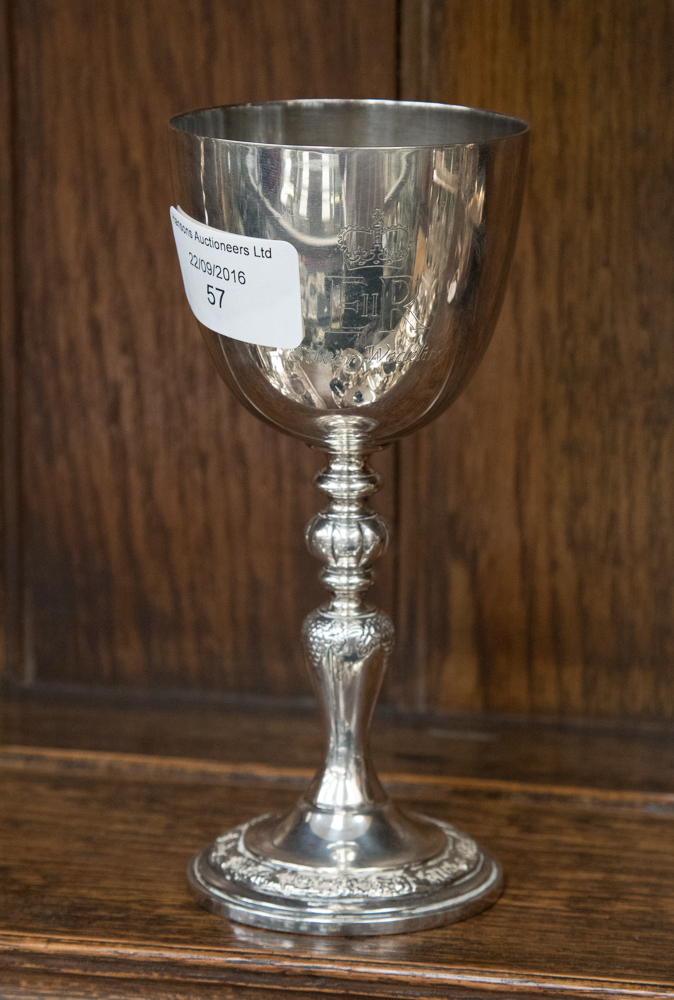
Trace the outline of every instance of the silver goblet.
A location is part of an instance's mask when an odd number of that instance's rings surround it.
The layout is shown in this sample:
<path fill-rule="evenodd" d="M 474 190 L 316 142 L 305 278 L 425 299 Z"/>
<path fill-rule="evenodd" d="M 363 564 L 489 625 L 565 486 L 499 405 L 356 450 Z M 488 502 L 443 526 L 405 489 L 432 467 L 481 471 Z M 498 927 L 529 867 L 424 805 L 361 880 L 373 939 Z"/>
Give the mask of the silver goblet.
<path fill-rule="evenodd" d="M 501 891 L 502 875 L 498 862 L 450 824 L 400 810 L 386 795 L 371 764 L 367 734 L 395 632 L 388 616 L 363 602 L 372 578 L 371 565 L 387 546 L 389 528 L 366 503 L 380 483 L 366 461 L 373 451 L 426 424 L 449 405 L 467 383 L 488 345 L 501 305 L 519 217 L 529 135 L 525 121 L 463 107 L 378 101 L 296 101 L 205 109 L 173 118 L 169 130 L 176 205 L 172 217 L 188 296 L 217 369 L 240 401 L 265 422 L 327 452 L 328 466 L 315 480 L 330 502 L 306 527 L 307 546 L 326 564 L 320 577 L 333 596 L 305 619 L 302 634 L 308 666 L 327 721 L 327 755 L 312 784 L 288 814 L 259 816 L 224 834 L 195 857 L 187 874 L 200 902 L 213 911 L 258 927 L 305 933 L 362 935 L 406 931 L 461 919 L 491 904 Z M 267 288 L 262 270 L 273 253 L 287 270 L 271 272 Z"/>

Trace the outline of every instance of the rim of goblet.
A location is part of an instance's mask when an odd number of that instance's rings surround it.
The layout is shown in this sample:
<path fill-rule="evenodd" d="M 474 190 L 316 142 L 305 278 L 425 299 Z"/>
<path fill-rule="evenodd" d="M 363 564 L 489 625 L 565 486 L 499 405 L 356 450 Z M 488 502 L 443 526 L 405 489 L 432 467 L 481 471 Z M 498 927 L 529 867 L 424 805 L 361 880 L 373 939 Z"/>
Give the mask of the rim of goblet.
<path fill-rule="evenodd" d="M 259 102 L 241 102 L 219 105 L 206 106 L 179 113 L 171 117 L 167 124 L 172 131 L 188 135 L 193 138 L 236 145 L 275 149 L 295 149 L 337 152 L 356 151 L 384 151 L 424 149 L 439 149 L 500 143 L 512 139 L 520 138 L 530 132 L 530 126 L 524 119 L 499 112 L 469 106 L 431 102 L 402 101 L 382 99 L 313 98 Z M 326 105 L 333 106 L 403 108 L 457 113 L 509 124 L 513 130 L 488 138 L 450 142 L 438 142 L 399 144 L 353 145 L 330 145 L 317 143 L 265 142 L 248 139 L 221 137 L 203 134 L 199 131 L 182 127 L 179 123 L 185 119 L 215 111 L 267 107 L 304 107 L 317 109 Z"/>

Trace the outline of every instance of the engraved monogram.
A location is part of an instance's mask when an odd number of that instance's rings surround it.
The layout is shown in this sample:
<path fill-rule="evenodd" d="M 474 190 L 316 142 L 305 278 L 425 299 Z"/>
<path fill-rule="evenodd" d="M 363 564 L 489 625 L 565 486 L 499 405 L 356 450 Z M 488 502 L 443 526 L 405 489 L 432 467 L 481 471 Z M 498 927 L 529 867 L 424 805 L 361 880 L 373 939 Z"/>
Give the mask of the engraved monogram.
<path fill-rule="evenodd" d="M 244 837 L 250 823 L 242 824 L 217 839 L 210 854 L 210 862 L 219 868 L 225 879 L 272 896 L 303 899 L 312 898 L 349 900 L 398 898 L 405 896 L 429 893 L 438 885 L 453 882 L 467 875 L 477 867 L 482 857 L 476 844 L 449 824 L 434 819 L 446 834 L 447 846 L 438 857 L 428 862 L 412 864 L 386 870 L 357 872 L 353 870 L 328 872 L 303 866 L 289 866 L 255 857 L 245 848 Z M 254 823 L 267 817 L 259 817 Z"/>
<path fill-rule="evenodd" d="M 371 212 L 371 225 L 352 225 L 341 230 L 337 239 L 347 270 L 357 269 L 362 273 L 326 276 L 326 294 L 330 303 L 331 329 L 352 329 L 372 325 L 372 320 L 378 320 L 377 329 L 381 331 L 393 330 L 401 320 L 413 293 L 413 279 L 411 275 L 369 272 L 369 268 L 394 269 L 399 271 L 408 258 L 411 242 L 409 230 L 403 225 L 385 225 L 383 209 L 376 209 Z"/>
<path fill-rule="evenodd" d="M 389 331 L 395 328 L 405 314 L 413 293 L 413 279 L 411 275 L 381 275 L 373 279 L 355 275 L 331 275 L 325 277 L 326 304 L 331 330 L 356 329 L 373 326 L 379 331 Z"/>

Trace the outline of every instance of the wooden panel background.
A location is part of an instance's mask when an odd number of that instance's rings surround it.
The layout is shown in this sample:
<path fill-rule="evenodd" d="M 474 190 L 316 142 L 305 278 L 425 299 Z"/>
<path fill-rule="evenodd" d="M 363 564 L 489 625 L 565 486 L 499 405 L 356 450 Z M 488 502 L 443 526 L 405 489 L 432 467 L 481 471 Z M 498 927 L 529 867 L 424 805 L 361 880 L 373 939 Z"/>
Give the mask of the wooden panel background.
<path fill-rule="evenodd" d="M 323 599 L 315 563 L 304 549 L 303 526 L 321 501 L 310 484 L 319 456 L 262 426 L 232 399 L 213 371 L 184 298 L 168 217 L 171 200 L 165 122 L 176 111 L 215 103 L 285 98 L 316 92 L 328 96 L 395 95 L 395 5 L 389 0 L 339 3 L 331 10 L 329 31 L 324 30 L 325 5 L 317 0 L 260 0 L 237 2 L 22 0 L 13 6 L 17 237 L 19 268 L 22 474 L 20 489 L 25 586 L 22 659 L 9 665 L 26 682 L 185 687 L 292 695 L 308 693 L 297 635 L 303 615 Z M 369 55 L 372 34 L 378 36 L 380 57 Z"/>
<path fill-rule="evenodd" d="M 416 704 L 441 709 L 567 715 L 674 716 L 674 183 L 674 8 L 669 0 L 563 0 L 445 0 L 419 5 L 409 0 L 404 17 L 414 46 L 403 46 L 403 96 L 488 107 L 523 116 L 533 124 L 528 190 L 509 292 L 495 338 L 474 381 L 452 410 L 402 448 L 400 610 Z"/>
<path fill-rule="evenodd" d="M 5 588 L 5 676 L 25 685 L 66 684 L 206 690 L 293 697 L 308 693 L 297 640 L 301 617 L 322 598 L 314 562 L 303 549 L 302 526 L 320 502 L 309 481 L 321 458 L 261 425 L 229 397 L 211 369 L 183 296 L 166 210 L 171 198 L 163 123 L 170 114 L 195 105 L 299 96 L 397 96 L 475 104 L 525 116 L 534 126 L 529 186 L 511 285 L 496 337 L 476 378 L 451 412 L 377 461 L 389 483 L 378 504 L 397 526 L 397 546 L 382 569 L 377 602 L 397 612 L 399 640 L 385 696 L 398 708 L 671 718 L 674 714 L 673 346 L 673 14 L 669 1 L 494 0 L 248 0 L 141 0 L 18 0 L 8 5 L 3 178 L 15 186 L 2 220 L 15 233 L 13 251 L 3 255 L 3 345 Z"/>

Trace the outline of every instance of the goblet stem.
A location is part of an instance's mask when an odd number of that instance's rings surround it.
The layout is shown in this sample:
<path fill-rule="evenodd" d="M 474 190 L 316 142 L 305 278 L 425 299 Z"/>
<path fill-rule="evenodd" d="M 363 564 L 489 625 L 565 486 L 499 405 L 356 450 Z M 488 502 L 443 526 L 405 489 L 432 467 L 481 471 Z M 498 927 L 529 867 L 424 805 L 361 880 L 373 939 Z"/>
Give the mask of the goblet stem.
<path fill-rule="evenodd" d="M 305 618 L 302 638 L 311 676 L 323 708 L 327 731 L 327 757 L 309 788 L 288 815 L 263 820 L 248 830 L 244 843 L 260 857 L 287 863 L 358 871 L 375 866 L 387 868 L 423 861 L 440 854 L 446 845 L 445 835 L 433 822 L 407 815 L 390 802 L 378 779 L 369 754 L 369 727 L 395 633 L 389 616 L 365 604 L 362 597 L 372 582 L 371 564 L 386 550 L 389 535 L 385 520 L 367 505 L 368 498 L 380 487 L 380 476 L 367 466 L 367 435 L 376 424 L 373 420 L 338 415 L 322 418 L 329 464 L 316 478 L 316 485 L 330 497 L 330 504 L 308 522 L 306 537 L 309 550 L 326 562 L 320 578 L 333 594 L 328 603 Z"/>
<path fill-rule="evenodd" d="M 371 565 L 387 549 L 389 534 L 385 520 L 368 506 L 368 498 L 380 488 L 380 476 L 367 465 L 367 454 L 363 452 L 365 437 L 371 421 L 346 417 L 332 419 L 328 445 L 329 465 L 316 478 L 316 485 L 330 497 L 329 506 L 311 519 L 305 532 L 308 549 L 327 564 L 319 578 L 333 594 L 329 602 L 306 617 L 302 633 L 306 656 L 313 682 L 323 706 L 328 735 L 326 760 L 305 798 L 315 807 L 359 810 L 387 800 L 369 757 L 369 727 L 394 639 L 394 626 L 387 615 L 365 604 L 363 598 L 372 581 Z"/>

